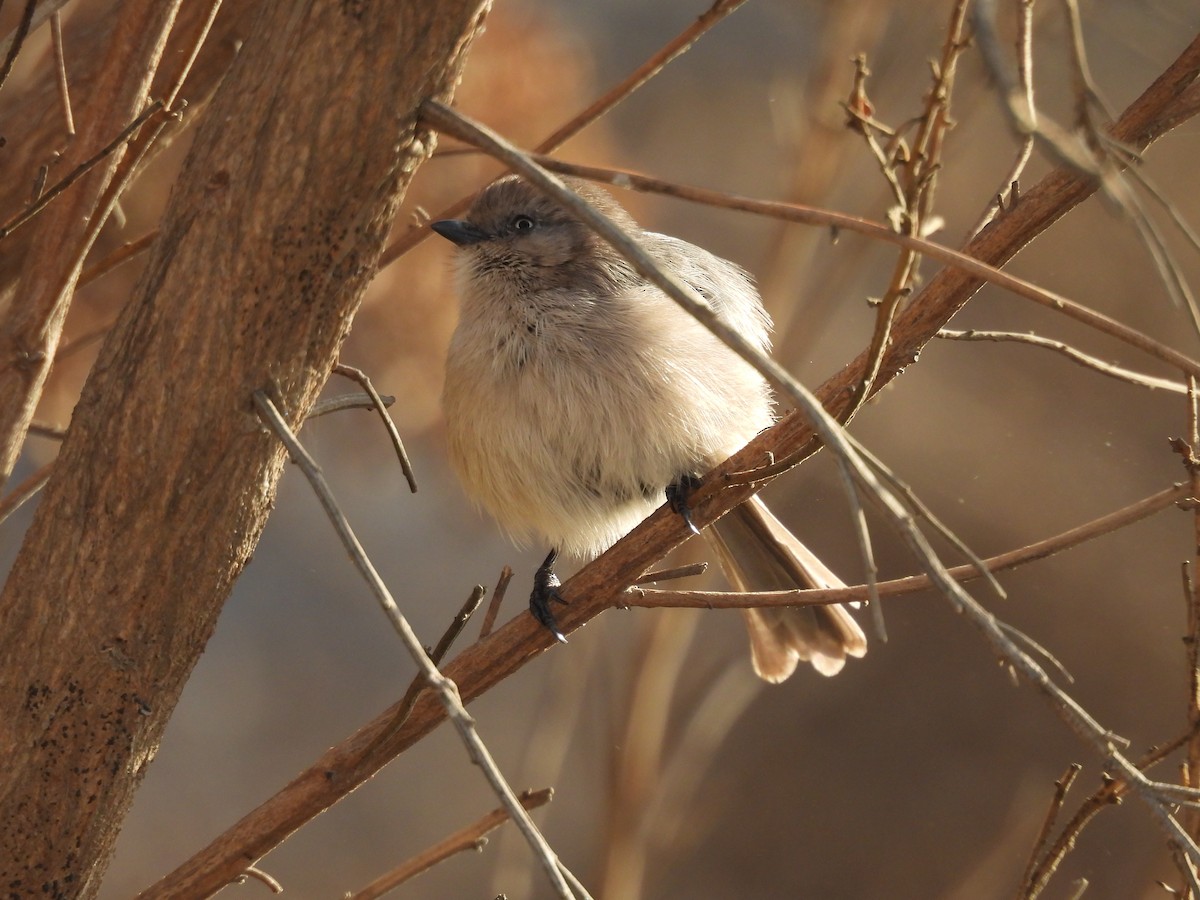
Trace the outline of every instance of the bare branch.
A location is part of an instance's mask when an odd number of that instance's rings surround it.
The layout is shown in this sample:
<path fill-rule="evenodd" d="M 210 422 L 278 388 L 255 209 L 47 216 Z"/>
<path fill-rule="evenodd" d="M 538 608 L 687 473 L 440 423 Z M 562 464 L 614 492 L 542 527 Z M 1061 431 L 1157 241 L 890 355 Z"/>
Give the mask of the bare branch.
<path fill-rule="evenodd" d="M 499 827 L 510 818 L 509 811 L 502 807 L 492 811 L 475 822 L 455 832 L 433 846 L 376 879 L 358 891 L 346 896 L 347 900 L 374 900 L 459 852 L 474 849 L 481 849 L 486 840 L 485 835 Z M 553 800 L 553 789 L 546 788 L 536 791 L 526 790 L 519 795 L 519 800 L 524 809 L 533 810 Z"/>
<path fill-rule="evenodd" d="M 960 331 L 942 329 L 937 334 L 938 338 L 949 340 L 972 341 L 1017 342 L 1055 351 L 1079 364 L 1112 378 L 1146 388 L 1181 394 L 1188 393 L 1184 383 L 1147 375 L 1105 362 L 1081 351 L 1063 342 L 1042 337 L 1035 334 L 979 330 L 975 329 Z"/>

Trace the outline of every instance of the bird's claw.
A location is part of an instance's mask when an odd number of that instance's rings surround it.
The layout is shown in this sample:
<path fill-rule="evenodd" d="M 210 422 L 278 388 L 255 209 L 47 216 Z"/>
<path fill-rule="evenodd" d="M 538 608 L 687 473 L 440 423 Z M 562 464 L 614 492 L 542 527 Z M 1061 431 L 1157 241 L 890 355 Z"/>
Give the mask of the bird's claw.
<path fill-rule="evenodd" d="M 530 597 L 530 612 L 539 623 L 553 634 L 559 642 L 566 643 L 567 639 L 558 626 L 550 607 L 551 601 L 566 605 L 567 602 L 559 590 L 562 583 L 552 568 L 557 556 L 557 550 L 551 550 L 544 562 L 535 572 L 533 587 Z"/>
<path fill-rule="evenodd" d="M 668 485 L 665 492 L 667 501 L 671 509 L 680 516 L 693 534 L 699 535 L 700 531 L 693 521 L 689 500 L 692 494 L 702 483 L 696 475 L 686 474 L 681 476 L 675 481 Z"/>

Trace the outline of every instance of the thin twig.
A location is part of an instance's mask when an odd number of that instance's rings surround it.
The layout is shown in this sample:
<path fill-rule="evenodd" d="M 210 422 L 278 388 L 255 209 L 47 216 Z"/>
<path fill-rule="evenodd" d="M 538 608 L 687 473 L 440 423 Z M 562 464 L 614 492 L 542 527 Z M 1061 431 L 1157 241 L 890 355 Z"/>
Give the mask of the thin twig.
<path fill-rule="evenodd" d="M 882 605 L 879 601 L 878 584 L 878 569 L 875 561 L 869 528 L 857 486 L 847 464 L 839 457 L 837 467 L 842 480 L 845 493 L 850 506 L 851 520 L 866 578 L 865 582 L 868 594 L 868 609 L 876 637 L 882 643 L 886 643 L 888 638 Z"/>
<path fill-rule="evenodd" d="M 1200 788 L 1200 582 L 1197 577 L 1200 566 L 1200 504 L 1193 509 L 1193 532 L 1195 556 L 1183 566 L 1185 598 L 1187 606 L 1185 644 L 1189 688 L 1187 702 L 1187 714 L 1191 736 L 1187 746 L 1186 762 L 1183 768 L 1184 783 L 1191 788 Z M 1188 443 L 1182 457 L 1195 498 L 1200 498 L 1200 460 L 1196 457 L 1200 449 L 1200 398 L 1195 377 L 1189 377 L 1187 387 L 1187 427 Z M 1189 809 L 1184 820 L 1193 838 L 1200 838 L 1200 813 Z M 1194 868 L 1184 859 L 1183 864 L 1195 876 Z M 1197 900 L 1198 895 L 1192 895 L 1191 900 Z"/>
<path fill-rule="evenodd" d="M 54 461 L 52 460 L 39 468 L 21 482 L 6 496 L 0 499 L 0 523 L 2 523 L 26 502 L 38 493 L 48 481 L 53 471 Z"/>
<path fill-rule="evenodd" d="M 470 825 L 457 831 L 371 882 L 357 892 L 345 895 L 346 900 L 374 900 L 452 856 L 463 851 L 482 848 L 487 834 L 499 827 L 510 818 L 508 811 L 502 807 L 492 811 Z M 544 805 L 553 799 L 553 788 L 546 788 L 537 791 L 527 790 L 522 792 L 518 799 L 525 810 L 532 810 Z"/>
<path fill-rule="evenodd" d="M 1050 664 L 1069 684 L 1075 684 L 1075 679 L 1058 658 L 1053 655 L 1047 648 L 1038 642 L 1025 632 L 1003 621 L 998 621 L 999 625 L 1007 635 L 1012 636 L 1015 640 L 1028 646 L 1040 657 Z"/>
<path fill-rule="evenodd" d="M 672 40 L 668 42 L 619 83 L 536 145 L 537 152 L 548 153 L 558 149 L 561 145 L 605 114 L 657 75 L 671 62 L 690 49 L 699 38 L 743 4 L 746 0 L 715 0 L 712 6 Z M 433 232 L 426 226 L 413 227 L 385 249 L 380 259 L 379 268 L 386 267 L 429 237 Z M 425 221 L 448 218 L 460 213 L 468 207 L 474 195 L 472 194 L 456 201 Z"/>
<path fill-rule="evenodd" d="M 37 0 L 26 0 L 26 4 L 17 25 L 12 34 L 11 42 L 8 46 L 3 63 L 0 63 L 0 89 L 4 85 L 20 52 L 24 41 L 30 30 Z"/>
<path fill-rule="evenodd" d="M 1147 213 L 1141 200 L 1114 163 L 1116 159 L 1127 156 L 1127 150 L 1106 136 L 1092 115 L 1093 107 L 1099 108 L 1109 121 L 1113 116 L 1096 85 L 1088 64 L 1081 16 L 1076 0 L 1062 0 L 1070 34 L 1071 60 L 1076 92 L 1076 111 L 1077 127 L 1084 134 L 1104 173 L 1104 186 L 1111 198 L 1116 201 L 1129 218 L 1146 248 L 1171 299 L 1188 311 L 1195 329 L 1200 333 L 1200 309 L 1186 277 L 1157 226 Z"/>
<path fill-rule="evenodd" d="M 712 591 L 681 591 L 634 588 L 622 596 L 622 604 L 632 607 L 752 608 L 758 606 L 794 606 L 860 602 L 870 598 L 865 584 L 845 588 L 743 593 Z M 1113 512 L 1051 537 L 980 561 L 988 572 L 998 572 L 1052 556 L 1097 537 L 1110 533 L 1187 499 L 1193 494 L 1190 484 L 1173 486 Z M 912 575 L 879 583 L 875 586 L 881 597 L 892 597 L 928 589 L 932 584 L 927 575 Z M 957 566 L 947 570 L 951 577 L 965 581 L 980 577 L 980 565 L 974 563 Z"/>
<path fill-rule="evenodd" d="M 906 503 L 915 517 L 926 522 L 970 563 L 975 566 L 998 599 L 1005 599 L 1008 595 L 1003 587 L 975 552 L 950 529 L 916 493 L 910 486 L 897 477 L 895 473 L 881 460 L 852 436 L 851 439 L 859 453 L 871 464 L 874 470 Z"/>
<path fill-rule="evenodd" d="M 1019 116 L 1034 130 L 1037 126 L 1037 111 L 1034 98 L 1032 41 L 1034 0 L 1021 0 L 1018 4 L 1017 37 L 1017 76 L 1015 85 L 1007 85 L 1010 95 L 1009 106 L 1024 107 Z M 1021 138 L 1021 145 L 1014 160 L 992 202 L 969 232 L 971 239 L 979 234 L 996 215 L 1017 202 L 1019 180 L 1032 155 L 1036 141 L 1032 134 L 1026 133 Z M 993 71 L 1004 68 L 994 25 L 994 0 L 977 0 L 972 9 L 972 23 L 975 40 Z"/>
<path fill-rule="evenodd" d="M 1027 897 L 1036 866 L 1042 850 L 1049 838 L 1056 819 L 1062 808 L 1068 791 L 1082 769 L 1081 764 L 1073 763 L 1055 783 L 1055 791 L 1032 849 L 1028 863 L 1017 895 L 1018 899 Z"/>
<path fill-rule="evenodd" d="M 462 607 L 452 620 L 450 625 L 429 655 L 435 665 L 440 665 L 453 644 L 473 615 L 478 609 L 486 593 L 486 588 L 482 585 L 476 585 Z"/>
<path fill-rule="evenodd" d="M 708 568 L 708 562 L 700 562 L 648 572 L 638 578 L 635 584 L 659 583 L 665 581 L 697 576 L 703 574 Z"/>
<path fill-rule="evenodd" d="M 176 101 L 180 91 L 202 47 L 206 40 L 222 4 L 222 0 L 209 0 L 210 4 L 207 17 L 201 22 L 195 38 L 191 40 L 189 50 L 169 88 L 164 95 L 164 105 L 167 110 L 172 112 L 176 111 Z"/>
<path fill-rule="evenodd" d="M 459 612 L 452 620 L 446 631 L 433 649 L 429 651 L 429 656 L 434 665 L 440 665 L 455 640 L 481 603 L 483 587 L 476 586 Z M 394 727 L 399 728 L 403 724 L 428 685 L 422 674 L 418 673 L 409 685 L 397 706 L 394 718 Z"/>
<path fill-rule="evenodd" d="M 74 136 L 76 132 L 73 118 L 65 60 L 61 22 L 61 13 L 56 10 L 51 17 L 51 28 L 52 44 L 55 60 L 60 106 L 63 116 L 65 129 L 68 136 Z"/>
<path fill-rule="evenodd" d="M 1142 387 L 1182 394 L 1188 393 L 1186 385 L 1180 382 L 1148 375 L 1111 364 L 1083 352 L 1063 342 L 1047 338 L 1031 333 L 1021 333 L 970 329 L 963 331 L 943 329 L 936 334 L 938 338 L 949 340 L 1011 342 L 1023 343 L 1057 352 L 1077 363 L 1109 377 Z"/>
<path fill-rule="evenodd" d="M 155 100 L 111 141 L 90 157 L 85 160 L 31 204 L 0 227 L 0 239 L 4 238 L 34 217 L 55 198 L 102 160 L 130 139 L 144 123 L 163 108 L 162 100 Z"/>
<path fill-rule="evenodd" d="M 1083 830 L 1098 813 L 1107 806 L 1117 804 L 1128 790 L 1128 784 L 1123 780 L 1102 774 L 1102 786 L 1084 801 L 1071 819 L 1066 823 L 1053 844 L 1034 869 L 1031 876 L 1027 881 L 1028 889 L 1022 896 L 1023 900 L 1033 900 L 1040 895 L 1064 858 L 1074 847 Z M 1139 769 L 1145 771 L 1157 764 L 1185 745 L 1191 738 L 1190 730 L 1167 743 L 1148 752 L 1136 764 Z"/>
<path fill-rule="evenodd" d="M 928 232 L 927 224 L 931 221 L 937 174 L 941 164 L 941 152 L 951 120 L 949 111 L 959 56 L 967 46 L 963 31 L 968 5 L 967 0 L 955 0 L 939 64 L 933 66 L 933 84 L 928 92 L 924 111 L 917 121 L 918 126 L 911 151 L 903 159 L 887 158 L 885 171 L 898 170 L 888 181 L 900 187 L 899 206 L 892 217 L 896 231 L 923 238 Z M 855 388 L 855 393 L 839 417 L 844 422 L 852 418 L 871 394 L 887 353 L 896 316 L 901 304 L 913 290 L 920 254 L 910 248 L 903 249 L 893 266 L 891 278 L 882 298 L 875 305 L 875 322 L 863 376 Z"/>
<path fill-rule="evenodd" d="M 88 284 L 106 274 L 113 269 L 149 248 L 154 239 L 158 236 L 158 230 L 154 229 L 133 241 L 124 243 L 105 258 L 82 272 L 79 279 L 79 287 Z"/>
<path fill-rule="evenodd" d="M 374 396 L 364 393 L 351 393 L 317 401 L 308 415 L 306 421 L 328 414 L 349 409 L 377 409 L 380 402 L 387 408 L 395 403 L 395 397 L 388 395 L 378 395 Z"/>
<path fill-rule="evenodd" d="M 1158 229 L 1146 213 L 1141 202 L 1122 173 L 1128 155 L 1116 149 L 1092 115 L 1093 107 L 1100 108 L 1108 118 L 1112 118 L 1090 74 L 1078 7 L 1074 0 L 1062 0 L 1070 37 L 1070 62 L 1076 89 L 1076 128 L 1081 138 L 1047 117 L 1039 118 L 1028 98 L 1018 91 L 998 49 L 991 21 L 994 3 L 990 0 L 976 4 L 975 23 L 982 38 L 982 56 L 999 88 L 1003 107 L 1014 130 L 1026 138 L 1040 141 L 1055 159 L 1095 179 L 1105 193 L 1129 218 L 1148 252 L 1171 299 L 1188 311 L 1195 329 L 1200 332 L 1200 307 L 1183 273 Z"/>
<path fill-rule="evenodd" d="M 343 364 L 334 365 L 333 372 L 357 382 L 371 398 L 388 434 L 411 492 L 417 493 L 417 484 L 412 466 L 395 423 L 367 375 L 359 369 Z"/>
<path fill-rule="evenodd" d="M 507 588 L 514 574 L 510 566 L 504 565 L 496 584 L 481 626 L 479 637 L 480 641 L 491 633 L 499 611 L 504 599 Z"/>
<path fill-rule="evenodd" d="M 472 762 L 481 769 L 485 777 L 526 838 L 558 896 L 567 900 L 574 896 L 563 875 L 565 868 L 522 806 L 499 770 L 479 735 L 473 720 L 464 707 L 455 684 L 438 670 L 396 604 L 382 579 L 369 559 L 335 500 L 317 465 L 293 434 L 283 417 L 263 390 L 255 390 L 253 397 L 261 416 L 284 444 L 289 454 L 305 474 L 344 546 L 426 680 L 445 708 L 447 717 L 458 732 Z"/>
<path fill-rule="evenodd" d="M 281 883 L 262 869 L 254 866 L 249 866 L 244 871 L 239 880 L 241 882 L 251 878 L 264 884 L 270 889 L 272 893 L 278 894 L 283 893 L 284 889 Z"/>

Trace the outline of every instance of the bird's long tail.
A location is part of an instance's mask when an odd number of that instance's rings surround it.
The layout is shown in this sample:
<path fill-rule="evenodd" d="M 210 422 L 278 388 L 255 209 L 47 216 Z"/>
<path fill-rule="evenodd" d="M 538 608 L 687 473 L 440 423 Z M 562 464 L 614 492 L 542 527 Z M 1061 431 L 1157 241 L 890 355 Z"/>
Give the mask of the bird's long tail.
<path fill-rule="evenodd" d="M 776 518 L 758 497 L 751 497 L 705 531 L 733 588 L 742 591 L 845 587 L 845 583 L 828 568 Z M 763 679 L 777 684 L 791 676 L 800 661 L 809 662 L 822 675 L 831 676 L 841 671 L 848 656 L 863 657 L 867 648 L 864 632 L 842 605 L 807 607 L 781 607 L 744 610 L 755 672 Z"/>

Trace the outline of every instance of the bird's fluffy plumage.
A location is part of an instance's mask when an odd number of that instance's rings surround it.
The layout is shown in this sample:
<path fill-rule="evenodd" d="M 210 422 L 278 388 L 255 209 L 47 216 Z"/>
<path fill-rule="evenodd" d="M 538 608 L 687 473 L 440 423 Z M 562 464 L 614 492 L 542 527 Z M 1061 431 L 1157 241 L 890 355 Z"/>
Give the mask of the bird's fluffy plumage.
<path fill-rule="evenodd" d="M 512 175 L 489 186 L 475 201 L 465 221 L 434 224 L 459 245 L 460 320 L 449 349 L 443 400 L 450 458 L 468 491 L 518 542 L 537 536 L 564 552 L 587 557 L 606 549 L 662 503 L 665 489 L 682 476 L 702 473 L 733 453 L 774 420 L 769 388 L 759 374 L 657 288 L 647 283 L 625 260 L 561 205 Z M 607 193 L 573 179 L 570 186 L 640 241 L 653 257 L 703 296 L 721 318 L 765 352 L 769 349 L 769 320 L 748 274 L 734 264 L 673 237 L 643 231 Z M 859 655 L 866 649 L 858 628 L 839 607 L 821 613 L 802 610 L 793 629 L 788 615 L 749 613 L 756 669 L 768 680 L 782 680 L 805 658 L 828 675 L 840 668 L 846 654 Z M 729 529 L 770 541 L 752 520 L 771 515 L 753 505 L 730 517 Z M 727 565 L 736 564 L 736 534 L 718 547 Z M 750 587 L 750 579 L 734 574 L 736 586 Z"/>

